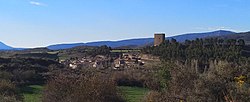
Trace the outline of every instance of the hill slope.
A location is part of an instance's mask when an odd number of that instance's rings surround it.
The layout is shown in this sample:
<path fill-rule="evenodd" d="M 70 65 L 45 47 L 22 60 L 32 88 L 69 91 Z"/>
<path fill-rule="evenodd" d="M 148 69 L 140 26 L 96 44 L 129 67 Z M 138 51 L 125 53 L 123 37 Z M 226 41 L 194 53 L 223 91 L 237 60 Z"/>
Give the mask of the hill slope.
<path fill-rule="evenodd" d="M 179 42 L 183 42 L 188 39 L 189 40 L 195 40 L 197 38 L 201 38 L 212 37 L 225 36 L 233 34 L 235 34 L 235 32 L 227 31 L 223 30 L 219 30 L 217 31 L 212 32 L 198 33 L 193 33 L 181 35 L 171 37 L 169 38 L 174 38 L 175 39 Z"/>
<path fill-rule="evenodd" d="M 0 50 L 9 50 L 13 49 L 13 48 L 1 42 L 0 43 Z"/>
<path fill-rule="evenodd" d="M 220 36 L 217 38 L 224 39 L 241 39 L 245 40 L 246 44 L 250 45 L 250 32 L 245 32 L 243 33 L 239 33 L 227 35 Z"/>
<path fill-rule="evenodd" d="M 155 40 L 152 38 L 142 38 L 140 39 L 131 39 L 127 40 L 115 41 L 101 41 L 97 42 L 83 43 L 67 44 L 60 44 L 48 46 L 47 48 L 53 50 L 65 49 L 72 48 L 78 46 L 100 46 L 105 45 L 109 46 L 113 48 L 123 46 L 138 46 L 146 44 L 149 44 Z"/>

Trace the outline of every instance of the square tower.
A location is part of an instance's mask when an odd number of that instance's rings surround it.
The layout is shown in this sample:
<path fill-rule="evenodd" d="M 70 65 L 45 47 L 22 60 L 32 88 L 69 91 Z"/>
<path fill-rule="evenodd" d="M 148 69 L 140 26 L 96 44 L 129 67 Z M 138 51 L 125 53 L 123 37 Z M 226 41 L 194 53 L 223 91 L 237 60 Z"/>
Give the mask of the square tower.
<path fill-rule="evenodd" d="M 163 43 L 164 43 L 165 39 L 165 33 L 155 33 L 154 36 L 154 46 L 158 46 Z"/>

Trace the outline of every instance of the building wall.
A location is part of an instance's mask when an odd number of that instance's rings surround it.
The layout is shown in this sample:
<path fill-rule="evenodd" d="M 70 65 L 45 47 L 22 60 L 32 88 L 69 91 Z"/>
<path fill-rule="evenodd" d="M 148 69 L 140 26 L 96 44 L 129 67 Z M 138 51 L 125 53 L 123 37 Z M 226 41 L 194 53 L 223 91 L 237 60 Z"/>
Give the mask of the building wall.
<path fill-rule="evenodd" d="M 165 34 L 154 34 L 154 46 L 158 46 L 164 42 L 165 40 Z"/>

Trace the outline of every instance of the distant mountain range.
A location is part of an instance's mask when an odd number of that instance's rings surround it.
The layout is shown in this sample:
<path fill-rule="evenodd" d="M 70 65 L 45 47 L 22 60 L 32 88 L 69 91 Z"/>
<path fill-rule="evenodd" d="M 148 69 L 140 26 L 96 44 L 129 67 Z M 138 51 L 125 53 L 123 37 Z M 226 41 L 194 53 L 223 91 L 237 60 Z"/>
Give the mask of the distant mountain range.
<path fill-rule="evenodd" d="M 79 46 L 100 46 L 105 45 L 109 46 L 113 48 L 118 48 L 122 47 L 129 48 L 129 46 L 134 46 L 132 47 L 139 46 L 148 45 L 153 44 L 154 40 L 154 38 L 141 38 L 137 39 L 132 39 L 116 41 L 102 41 L 96 42 L 84 43 L 66 44 L 61 44 L 53 45 L 46 47 L 52 50 L 65 49 L 74 47 Z M 235 32 L 220 30 L 218 31 L 211 32 L 199 33 L 192 33 L 179 35 L 171 37 L 167 37 L 167 39 L 173 38 L 180 42 L 182 42 L 186 40 L 186 39 L 191 40 L 198 38 L 213 37 L 225 35 L 234 34 Z"/>
<path fill-rule="evenodd" d="M 133 45 L 137 46 L 145 44 L 148 44 L 154 41 L 154 39 L 152 38 L 142 38 L 140 39 L 131 39 L 127 40 L 115 41 L 100 41 L 96 42 L 84 43 L 66 44 L 60 44 L 48 46 L 47 48 L 52 50 L 65 49 L 66 49 L 78 46 L 100 46 L 105 45 L 109 46 L 113 48 L 122 46 Z"/>
<path fill-rule="evenodd" d="M 81 43 L 63 44 L 59 44 L 48 46 L 47 47 L 48 49 L 55 50 L 72 48 L 78 46 L 100 46 L 105 45 L 109 46 L 113 48 L 126 48 L 140 46 L 149 45 L 151 44 L 152 46 L 154 39 L 152 38 L 139 38 L 137 39 L 132 39 L 116 41 L 101 41 L 85 43 Z M 219 37 L 224 38 L 230 35 L 230 36 L 232 35 L 234 36 L 230 38 L 234 38 L 239 35 L 240 36 L 246 38 L 244 34 L 246 33 L 240 33 L 240 35 L 235 33 L 236 32 L 227 31 L 223 30 L 219 30 L 219 31 L 210 32 L 200 33 L 193 33 L 185 34 L 169 37 L 166 38 L 169 39 L 173 38 L 180 42 L 182 42 L 188 39 L 189 40 L 193 40 L 197 38 L 215 37 Z M 19 49 L 13 48 L 4 44 L 5 43 L 0 43 L 0 50 L 21 50 Z M 248 33 L 249 37 L 248 35 L 249 38 L 248 41 L 250 41 L 250 35 Z M 153 34 L 152 35 L 153 37 Z"/>
<path fill-rule="evenodd" d="M 177 40 L 179 42 L 184 42 L 186 40 L 195 40 L 197 38 L 201 38 L 212 37 L 225 36 L 233 34 L 237 34 L 235 32 L 222 30 L 217 30 L 219 31 L 210 32 L 200 33 L 196 33 L 184 34 L 171 37 L 168 38 L 173 38 Z"/>

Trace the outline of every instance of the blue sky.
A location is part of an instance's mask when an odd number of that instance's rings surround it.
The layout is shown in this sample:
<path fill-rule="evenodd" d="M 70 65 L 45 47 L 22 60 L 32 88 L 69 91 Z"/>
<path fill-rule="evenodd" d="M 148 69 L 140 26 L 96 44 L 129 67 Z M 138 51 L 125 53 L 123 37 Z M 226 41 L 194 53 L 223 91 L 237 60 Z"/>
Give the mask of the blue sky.
<path fill-rule="evenodd" d="M 105 40 L 115 40 L 135 38 L 153 37 L 153 32 L 165 32 L 169 36 L 193 32 L 203 32 L 224 29 L 240 32 L 241 31 L 249 31 L 250 23 L 250 0 L 0 0 L 0 41 L 14 47 L 38 47 L 61 43 L 87 42 Z"/>

